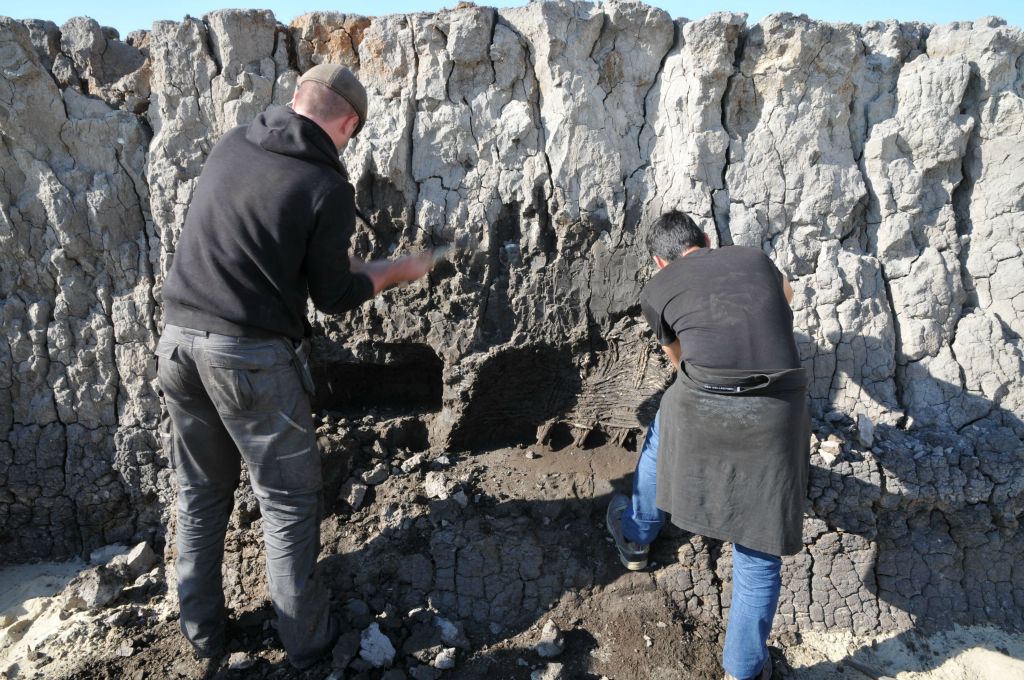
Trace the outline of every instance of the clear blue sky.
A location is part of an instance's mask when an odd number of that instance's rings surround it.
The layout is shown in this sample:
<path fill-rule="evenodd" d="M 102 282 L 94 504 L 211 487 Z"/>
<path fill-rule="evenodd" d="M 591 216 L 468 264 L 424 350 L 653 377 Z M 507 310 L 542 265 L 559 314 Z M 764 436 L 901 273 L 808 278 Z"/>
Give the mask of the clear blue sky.
<path fill-rule="evenodd" d="M 59 24 L 73 16 L 85 13 L 105 25 L 118 29 L 123 37 L 131 30 L 150 27 L 154 20 L 165 19 L 179 20 L 187 14 L 199 16 L 214 9 L 242 6 L 271 9 L 279 21 L 286 23 L 299 14 L 315 10 L 329 10 L 370 15 L 434 10 L 456 4 L 457 0 L 385 0 L 355 2 L 343 0 L 237 0 L 225 2 L 198 0 L 165 3 L 118 0 L 30 0 L 3 0 L 0 4 L 0 14 L 20 19 L 33 18 L 47 19 Z M 945 23 L 956 20 L 970 20 L 989 15 L 1001 16 L 1013 25 L 1024 26 L 1024 0 L 855 0 L 851 2 L 830 0 L 648 0 L 650 4 L 664 8 L 674 17 L 698 18 L 715 11 L 728 10 L 748 13 L 750 24 L 769 13 L 783 11 L 806 14 L 818 20 L 859 22 L 880 19 L 916 20 L 931 23 Z M 526 0 L 478 0 L 477 5 L 516 6 L 526 4 Z"/>

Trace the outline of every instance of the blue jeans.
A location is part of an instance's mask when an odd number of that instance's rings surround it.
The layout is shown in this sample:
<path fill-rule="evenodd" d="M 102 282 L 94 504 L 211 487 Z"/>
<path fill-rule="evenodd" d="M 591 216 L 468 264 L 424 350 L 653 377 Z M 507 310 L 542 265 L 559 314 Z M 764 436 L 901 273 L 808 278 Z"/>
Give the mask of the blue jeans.
<path fill-rule="evenodd" d="M 631 504 L 622 515 L 622 528 L 624 537 L 631 541 L 640 545 L 648 545 L 654 541 L 666 519 L 666 513 L 656 507 L 656 476 L 660 413 L 660 409 L 649 427 L 633 477 Z"/>
<path fill-rule="evenodd" d="M 767 639 L 771 629 L 779 597 L 781 584 L 781 558 L 734 544 L 733 549 L 733 590 L 723 655 L 723 667 L 727 673 L 741 679 L 751 678 L 757 675 L 768 658 Z M 642 545 L 650 544 L 657 537 L 667 515 L 656 506 L 656 477 L 660 410 L 649 428 L 634 474 L 632 499 L 622 518 L 623 535 L 629 540 Z"/>

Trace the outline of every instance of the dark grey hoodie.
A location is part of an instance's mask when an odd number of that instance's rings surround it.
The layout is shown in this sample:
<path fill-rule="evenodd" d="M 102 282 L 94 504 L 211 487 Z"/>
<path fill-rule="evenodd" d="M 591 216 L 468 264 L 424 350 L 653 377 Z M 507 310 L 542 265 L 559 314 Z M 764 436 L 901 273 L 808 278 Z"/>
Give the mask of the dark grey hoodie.
<path fill-rule="evenodd" d="M 196 187 L 163 291 L 166 323 L 230 335 L 303 337 L 309 325 L 305 315 L 307 294 L 323 312 L 338 313 L 353 309 L 373 295 L 373 284 L 367 276 L 350 272 L 348 250 L 354 227 L 354 193 L 330 138 L 317 124 L 285 107 L 271 107 L 250 124 L 232 129 L 212 148 Z"/>

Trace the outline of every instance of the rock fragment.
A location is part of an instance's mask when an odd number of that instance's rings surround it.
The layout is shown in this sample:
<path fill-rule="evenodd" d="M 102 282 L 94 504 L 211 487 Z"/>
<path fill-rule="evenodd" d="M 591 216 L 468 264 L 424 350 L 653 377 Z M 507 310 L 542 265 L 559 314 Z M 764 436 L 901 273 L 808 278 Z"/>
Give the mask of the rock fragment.
<path fill-rule="evenodd" d="M 359 654 L 361 646 L 361 635 L 358 631 L 352 630 L 344 633 L 340 636 L 332 651 L 332 667 L 339 670 L 347 668 L 353 659 Z"/>
<path fill-rule="evenodd" d="M 827 465 L 832 465 L 838 457 L 842 454 L 843 446 L 843 442 L 834 435 L 829 435 L 829 438 L 819 444 L 819 452 Z"/>
<path fill-rule="evenodd" d="M 421 453 L 415 454 L 402 462 L 400 466 L 401 470 L 406 473 L 409 473 L 421 467 L 425 458 L 424 454 Z"/>
<path fill-rule="evenodd" d="M 63 607 L 69 611 L 96 609 L 107 605 L 119 596 L 125 585 L 124 578 L 114 570 L 104 565 L 85 570 L 77 576 L 67 585 L 60 598 Z"/>
<path fill-rule="evenodd" d="M 531 680 L 561 680 L 565 677 L 563 674 L 563 664 L 559 663 L 547 663 L 544 668 L 533 671 L 530 676 Z"/>
<path fill-rule="evenodd" d="M 360 642 L 359 657 L 375 668 L 381 668 L 389 666 L 393 663 L 396 651 L 389 638 L 380 630 L 380 626 L 375 621 L 362 632 Z"/>
<path fill-rule="evenodd" d="M 534 648 L 538 655 L 545 658 L 551 658 L 559 656 L 564 649 L 564 639 L 561 631 L 553 620 L 549 619 L 545 624 L 542 630 L 540 638 Z"/>
<path fill-rule="evenodd" d="M 872 446 L 874 439 L 874 425 L 870 417 L 863 413 L 857 414 L 857 422 L 858 440 L 862 447 L 869 448 Z"/>
<path fill-rule="evenodd" d="M 454 668 L 456 664 L 456 649 L 452 647 L 448 647 L 441 650 L 434 659 L 432 665 L 439 670 L 448 670 Z"/>
<path fill-rule="evenodd" d="M 352 479 L 348 479 L 342 486 L 339 493 L 339 497 L 347 503 L 353 511 L 358 510 L 362 505 L 368 490 L 367 486 Z"/>
<path fill-rule="evenodd" d="M 352 599 L 346 603 L 344 609 L 346 618 L 351 626 L 358 629 L 362 629 L 369 625 L 373 619 L 373 615 L 368 605 L 363 600 L 357 599 Z"/>
<path fill-rule="evenodd" d="M 389 476 L 389 468 L 387 464 L 383 463 L 378 463 L 369 471 L 365 472 L 362 476 L 362 481 L 371 486 L 375 486 L 385 481 Z"/>
<path fill-rule="evenodd" d="M 444 643 L 461 649 L 468 650 L 470 646 L 469 642 L 465 635 L 462 625 L 451 621 L 440 616 L 434 616 L 432 621 L 434 626 L 439 630 L 441 639 Z"/>
<path fill-rule="evenodd" d="M 443 500 L 448 498 L 448 478 L 442 472 L 433 471 L 427 473 L 425 479 L 423 486 L 424 492 L 428 497 Z"/>
<path fill-rule="evenodd" d="M 156 564 L 157 558 L 147 542 L 141 542 L 125 554 L 114 557 L 109 563 L 112 568 L 125 571 L 126 578 L 133 581 L 145 574 Z"/>

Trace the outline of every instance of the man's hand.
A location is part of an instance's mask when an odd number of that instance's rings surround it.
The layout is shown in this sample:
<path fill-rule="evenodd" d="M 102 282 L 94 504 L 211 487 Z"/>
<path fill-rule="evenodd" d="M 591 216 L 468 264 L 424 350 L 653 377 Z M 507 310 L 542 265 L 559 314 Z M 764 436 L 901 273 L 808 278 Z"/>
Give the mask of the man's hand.
<path fill-rule="evenodd" d="M 428 251 L 398 258 L 394 260 L 377 260 L 364 262 L 354 257 L 350 257 L 350 264 L 352 271 L 366 274 L 372 280 L 375 295 L 392 286 L 421 278 L 427 274 L 433 268 L 435 261 L 432 253 Z"/>

